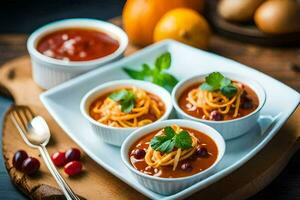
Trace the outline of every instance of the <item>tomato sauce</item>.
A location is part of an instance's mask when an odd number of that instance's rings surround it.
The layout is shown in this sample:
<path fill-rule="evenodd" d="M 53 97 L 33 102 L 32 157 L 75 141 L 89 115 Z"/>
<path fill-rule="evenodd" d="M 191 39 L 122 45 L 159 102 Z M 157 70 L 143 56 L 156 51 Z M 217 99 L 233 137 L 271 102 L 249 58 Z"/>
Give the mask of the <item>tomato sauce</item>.
<path fill-rule="evenodd" d="M 134 152 L 138 149 L 142 149 L 147 151 L 150 142 L 152 138 L 156 135 L 159 130 L 154 131 L 146 135 L 134 143 L 130 149 L 129 154 L 129 158 L 132 165 L 138 170 L 146 174 L 159 177 L 168 178 L 174 178 L 185 177 L 190 176 L 205 170 L 214 164 L 217 158 L 218 154 L 218 149 L 216 144 L 212 138 L 201 132 L 190 128 L 181 127 L 182 129 L 194 134 L 194 136 L 198 138 L 198 144 L 199 148 L 206 148 L 209 156 L 203 157 L 198 157 L 196 152 L 190 157 L 185 160 L 179 161 L 177 168 L 173 172 L 173 166 L 162 166 L 156 169 L 152 167 L 148 166 L 144 159 L 136 159 L 134 156 Z M 191 170 L 184 170 L 181 168 L 181 164 L 189 162 L 192 168 Z"/>
<path fill-rule="evenodd" d="M 116 51 L 119 47 L 119 42 L 111 37 L 105 33 L 97 30 L 89 29 L 73 28 L 56 31 L 48 34 L 41 38 L 36 47 L 39 52 L 49 57 L 61 60 L 74 61 L 87 61 L 97 59 L 111 54 Z"/>

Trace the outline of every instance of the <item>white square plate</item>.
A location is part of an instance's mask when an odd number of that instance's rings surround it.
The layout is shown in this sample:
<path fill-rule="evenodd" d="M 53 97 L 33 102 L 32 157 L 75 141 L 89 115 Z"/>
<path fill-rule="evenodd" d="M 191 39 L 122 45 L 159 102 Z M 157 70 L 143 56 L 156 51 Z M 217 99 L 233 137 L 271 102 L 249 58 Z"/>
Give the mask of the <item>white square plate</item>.
<path fill-rule="evenodd" d="M 235 170 L 251 158 L 269 142 L 279 129 L 293 112 L 299 103 L 300 96 L 299 93 L 276 80 L 260 72 L 229 59 L 210 53 L 173 41 L 166 41 L 148 47 L 138 52 L 133 55 L 80 76 L 49 90 L 41 95 L 42 102 L 57 122 L 72 139 L 94 160 L 110 172 L 140 192 L 152 199 L 182 199 L 203 188 L 217 181 Z M 130 173 L 130 171 L 122 164 L 119 148 L 103 143 L 93 132 L 87 122 L 81 114 L 79 106 L 81 99 L 89 90 L 102 83 L 113 80 L 130 78 L 120 69 L 125 66 L 129 66 L 133 68 L 140 68 L 142 63 L 153 63 L 156 57 L 168 50 L 172 56 L 172 65 L 169 72 L 181 79 L 201 73 L 208 73 L 213 71 L 230 72 L 239 73 L 244 75 L 259 82 L 264 86 L 267 96 L 267 101 L 261 112 L 261 116 L 256 127 L 241 137 L 226 142 L 227 149 L 223 159 L 218 166 L 214 174 L 192 186 L 170 196 L 165 196 L 155 193 L 140 185 Z M 286 98 L 277 98 L 280 96 Z"/>

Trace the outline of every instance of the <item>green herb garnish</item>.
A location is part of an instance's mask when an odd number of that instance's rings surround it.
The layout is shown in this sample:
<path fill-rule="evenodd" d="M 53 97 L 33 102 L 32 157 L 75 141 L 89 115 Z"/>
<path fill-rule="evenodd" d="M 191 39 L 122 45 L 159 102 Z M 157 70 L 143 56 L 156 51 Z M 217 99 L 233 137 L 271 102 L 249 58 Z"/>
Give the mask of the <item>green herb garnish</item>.
<path fill-rule="evenodd" d="M 186 131 L 181 131 L 180 133 L 176 134 L 174 130 L 170 127 L 166 127 L 165 129 L 164 127 L 164 133 L 163 135 L 155 136 L 150 142 L 151 147 L 155 150 L 160 152 L 165 153 L 171 152 L 174 148 L 174 147 L 183 149 L 187 149 L 192 147 L 192 139 L 188 132 Z"/>
<path fill-rule="evenodd" d="M 171 65 L 171 53 L 167 52 L 161 55 L 156 59 L 154 67 L 152 68 L 147 64 L 143 64 L 142 66 L 142 70 L 139 71 L 127 68 L 123 68 L 124 70 L 131 78 L 140 80 L 144 80 L 152 82 L 163 87 L 169 91 L 172 91 L 173 87 L 178 83 L 178 81 L 174 76 L 170 74 L 165 72 L 165 70 L 169 69 Z"/>
<path fill-rule="evenodd" d="M 205 78 L 205 82 L 204 83 L 200 85 L 200 89 L 210 91 L 215 91 L 219 90 L 223 93 L 222 94 L 229 98 L 233 96 L 237 93 L 237 88 L 233 85 L 231 80 L 223 76 L 221 73 L 217 72 L 214 72 L 210 74 Z"/>
<path fill-rule="evenodd" d="M 135 102 L 135 98 L 134 94 L 130 91 L 124 89 L 117 92 L 112 93 L 112 94 L 108 97 L 114 101 L 119 102 L 121 106 L 121 111 L 126 113 L 130 113 L 134 106 Z"/>

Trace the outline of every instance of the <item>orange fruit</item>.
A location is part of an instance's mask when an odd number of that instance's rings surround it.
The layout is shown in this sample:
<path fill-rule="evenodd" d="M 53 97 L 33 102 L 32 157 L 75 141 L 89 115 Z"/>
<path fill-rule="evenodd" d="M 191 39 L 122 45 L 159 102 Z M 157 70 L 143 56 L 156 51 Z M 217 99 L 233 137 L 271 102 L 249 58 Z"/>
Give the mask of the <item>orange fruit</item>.
<path fill-rule="evenodd" d="M 144 46 L 153 43 L 153 33 L 155 26 L 160 19 L 164 14 L 172 9 L 180 7 L 185 7 L 193 9 L 199 11 L 203 10 L 204 0 L 127 0 L 125 5 L 123 9 L 122 20 L 123 18 L 123 25 L 124 29 L 128 35 L 129 38 L 132 43 L 137 45 Z"/>
<path fill-rule="evenodd" d="M 195 11 L 191 9 L 185 8 L 178 8 L 170 11 L 165 14 L 159 21 L 156 26 L 154 30 L 154 41 L 157 42 L 166 39 L 173 39 L 198 48 L 207 49 L 211 32 L 208 24 L 204 17 L 199 14 Z"/>

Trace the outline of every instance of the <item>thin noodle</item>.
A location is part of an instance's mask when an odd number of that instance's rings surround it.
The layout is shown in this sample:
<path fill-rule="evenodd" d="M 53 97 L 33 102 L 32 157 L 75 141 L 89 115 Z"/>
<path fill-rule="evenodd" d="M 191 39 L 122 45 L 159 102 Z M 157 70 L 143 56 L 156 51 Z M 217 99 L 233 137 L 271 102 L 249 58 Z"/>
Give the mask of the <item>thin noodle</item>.
<path fill-rule="evenodd" d="M 183 150 L 179 148 L 172 151 L 171 152 L 162 154 L 160 151 L 155 151 L 157 150 L 152 149 L 150 145 L 149 146 L 146 152 L 145 159 L 145 163 L 146 161 L 147 165 L 155 168 L 158 168 L 162 166 L 167 166 L 172 165 L 173 167 L 173 171 L 175 171 L 179 162 L 188 158 L 193 155 L 193 154 L 196 150 L 198 144 L 198 140 L 193 134 L 188 132 L 192 138 L 192 147 L 188 149 Z M 172 125 L 172 127 L 176 133 L 178 133 L 183 130 L 178 126 L 176 125 Z M 163 134 L 163 130 L 161 130 L 155 135 L 158 135 Z"/>
<path fill-rule="evenodd" d="M 190 91 L 189 92 L 187 96 L 187 101 L 191 104 L 191 108 L 188 109 L 191 111 L 198 109 L 196 108 L 201 108 L 205 116 L 205 118 L 210 118 L 210 114 L 213 110 L 217 110 L 220 113 L 224 115 L 228 114 L 231 110 L 231 108 L 234 109 L 233 117 L 235 118 L 238 116 L 240 107 L 241 96 L 243 92 L 243 87 L 239 84 L 233 83 L 234 85 L 237 89 L 238 90 L 236 94 L 230 98 L 228 98 L 219 91 L 209 92 L 211 91 L 205 91 L 198 88 Z"/>
<path fill-rule="evenodd" d="M 158 100 L 145 91 L 135 87 L 129 89 L 135 96 L 135 104 L 133 108 L 130 113 L 126 113 L 121 111 L 121 107 L 119 103 L 114 101 L 108 97 L 103 100 L 96 100 L 96 102 L 91 109 L 92 113 L 100 115 L 100 117 L 96 120 L 101 123 L 116 127 L 123 127 L 127 128 L 132 127 L 138 127 L 143 126 L 149 124 L 158 119 L 164 114 L 164 109 L 162 109 L 162 103 Z M 154 117 L 147 117 L 151 115 Z"/>

